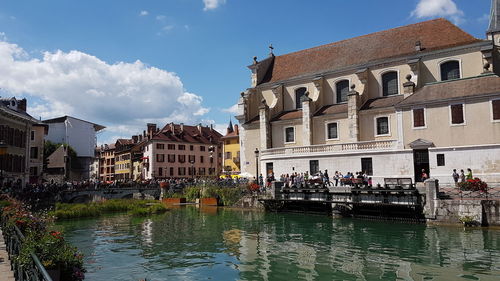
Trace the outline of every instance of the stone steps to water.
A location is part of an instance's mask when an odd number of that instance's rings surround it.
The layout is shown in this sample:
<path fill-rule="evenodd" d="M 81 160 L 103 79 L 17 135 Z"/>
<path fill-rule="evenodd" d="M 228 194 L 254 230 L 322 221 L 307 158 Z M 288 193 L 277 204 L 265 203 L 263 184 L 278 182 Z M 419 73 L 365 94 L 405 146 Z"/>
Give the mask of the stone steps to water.
<path fill-rule="evenodd" d="M 15 281 L 14 275 L 11 269 L 11 265 L 6 248 L 6 246 L 1 228 L 0 230 L 0 281 Z"/>

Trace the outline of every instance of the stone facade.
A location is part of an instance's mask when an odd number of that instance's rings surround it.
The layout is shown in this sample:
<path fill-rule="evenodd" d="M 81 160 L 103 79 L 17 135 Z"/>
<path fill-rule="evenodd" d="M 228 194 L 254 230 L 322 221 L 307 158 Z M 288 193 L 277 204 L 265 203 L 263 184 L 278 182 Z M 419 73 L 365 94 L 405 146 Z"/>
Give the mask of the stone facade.
<path fill-rule="evenodd" d="M 408 177 L 420 182 L 422 169 L 445 184 L 452 181 L 452 169 L 472 168 L 476 175 L 490 182 L 500 182 L 500 152 L 497 145 L 500 131 L 499 113 L 500 83 L 499 44 L 491 39 L 476 39 L 444 19 L 438 19 L 367 35 L 281 56 L 272 55 L 259 62 L 256 58 L 251 66 L 253 85 L 240 96 L 238 120 L 241 124 L 241 151 L 242 171 L 256 175 L 255 147 L 259 149 L 258 173 L 267 174 L 271 171 L 276 175 L 327 169 L 331 175 L 334 171 L 347 172 L 367 172 L 373 179 L 374 184 L 381 183 L 388 177 Z M 303 106 L 297 106 L 300 97 Z M 367 47 L 356 51 L 357 46 Z"/>

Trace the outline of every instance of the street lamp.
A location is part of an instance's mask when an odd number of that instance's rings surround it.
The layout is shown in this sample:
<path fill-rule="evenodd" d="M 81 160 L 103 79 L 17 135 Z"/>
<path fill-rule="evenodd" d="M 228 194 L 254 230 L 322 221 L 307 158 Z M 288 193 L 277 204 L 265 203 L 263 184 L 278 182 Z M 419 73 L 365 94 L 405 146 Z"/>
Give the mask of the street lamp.
<path fill-rule="evenodd" d="M 0 155 L 2 155 L 6 154 L 8 146 L 3 140 L 0 140 Z"/>
<path fill-rule="evenodd" d="M 194 170 L 195 172 L 194 168 L 194 164 L 195 162 L 194 161 L 190 161 L 191 167 L 191 172 L 193 181 L 194 179 Z"/>
<path fill-rule="evenodd" d="M 254 152 L 255 153 L 256 161 L 256 182 L 259 183 L 259 180 L 258 179 L 259 175 L 258 171 L 259 171 L 258 167 L 259 151 L 257 147 Z"/>
<path fill-rule="evenodd" d="M 210 147 L 209 145 L 210 161 L 210 170 L 209 174 L 210 176 L 213 172 L 213 164 L 214 160 L 213 159 L 213 155 L 215 148 L 212 144 Z"/>

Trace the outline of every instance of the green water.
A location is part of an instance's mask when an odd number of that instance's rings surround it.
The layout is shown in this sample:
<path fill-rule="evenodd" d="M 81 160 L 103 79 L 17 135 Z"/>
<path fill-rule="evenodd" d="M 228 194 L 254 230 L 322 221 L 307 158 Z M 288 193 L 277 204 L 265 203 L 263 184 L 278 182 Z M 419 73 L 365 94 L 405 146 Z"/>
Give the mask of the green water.
<path fill-rule="evenodd" d="M 59 223 L 69 240 L 86 254 L 87 280 L 210 280 L 436 280 L 500 280 L 500 231 L 491 229 L 465 229 L 454 227 L 441 227 L 332 218 L 327 216 L 300 214 L 279 214 L 216 208 L 200 209 L 193 207 L 181 207 L 163 215 L 147 218 L 133 218 L 126 215 L 118 215 L 102 218 Z"/>

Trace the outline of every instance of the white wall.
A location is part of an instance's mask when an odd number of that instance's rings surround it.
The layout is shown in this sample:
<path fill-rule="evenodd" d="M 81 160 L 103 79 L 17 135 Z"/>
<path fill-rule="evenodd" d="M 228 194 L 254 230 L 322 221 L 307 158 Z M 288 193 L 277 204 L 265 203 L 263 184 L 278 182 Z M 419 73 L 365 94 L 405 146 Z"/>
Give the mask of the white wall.
<path fill-rule="evenodd" d="M 74 149 L 79 157 L 94 157 L 94 151 L 96 144 L 96 135 L 93 123 L 90 123 L 69 117 L 68 116 L 69 124 L 66 126 L 64 122 L 58 123 L 49 123 L 49 131 L 46 140 L 57 143 L 67 143 Z"/>

